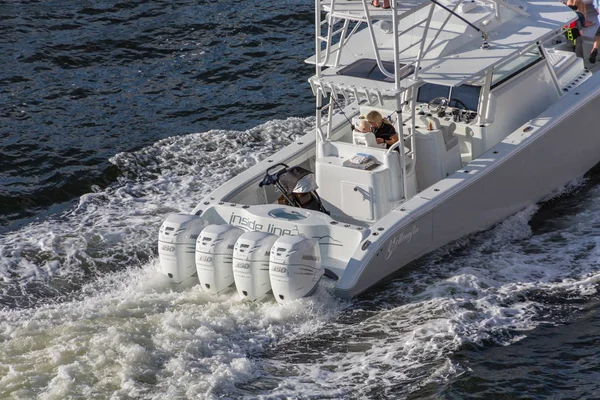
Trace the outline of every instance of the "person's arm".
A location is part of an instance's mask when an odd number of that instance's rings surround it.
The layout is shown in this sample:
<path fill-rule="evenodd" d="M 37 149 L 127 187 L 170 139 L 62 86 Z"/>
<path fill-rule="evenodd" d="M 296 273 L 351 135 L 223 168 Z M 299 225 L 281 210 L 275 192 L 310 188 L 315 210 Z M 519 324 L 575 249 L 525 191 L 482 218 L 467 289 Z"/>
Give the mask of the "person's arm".
<path fill-rule="evenodd" d="M 394 134 L 387 140 L 385 140 L 385 143 L 390 146 L 397 142 L 399 140 L 398 135 L 399 134 Z"/>
<path fill-rule="evenodd" d="M 390 133 L 390 135 L 387 141 L 386 139 L 386 144 L 390 146 L 397 142 L 399 139 L 399 138 L 394 126 L 391 124 L 389 124 L 390 130 L 389 135 Z"/>

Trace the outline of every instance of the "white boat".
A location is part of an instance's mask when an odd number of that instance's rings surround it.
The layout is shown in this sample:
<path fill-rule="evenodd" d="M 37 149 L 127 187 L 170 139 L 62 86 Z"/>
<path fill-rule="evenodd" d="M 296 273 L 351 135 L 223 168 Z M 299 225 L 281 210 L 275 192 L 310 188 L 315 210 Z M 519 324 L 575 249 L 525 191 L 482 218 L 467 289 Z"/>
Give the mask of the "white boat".
<path fill-rule="evenodd" d="M 333 294 L 347 299 L 368 290 L 415 259 L 469 233 L 485 230 L 587 172 L 600 160 L 600 135 L 595 127 L 596 113 L 600 108 L 600 75 L 592 73 L 566 40 L 563 27 L 578 18 L 572 10 L 557 0 L 400 0 L 387 9 L 373 7 L 368 0 L 317 0 L 315 6 L 315 55 L 306 61 L 315 65 L 316 74 L 308 80 L 316 98 L 316 129 L 217 188 L 188 214 L 169 215 L 159 232 L 159 255 L 163 272 L 175 283 L 198 276 L 203 290 L 217 292 L 231 285 L 239 275 L 240 295 L 254 301 L 274 291 L 276 300 L 282 302 L 309 295 L 320 281 L 327 280 Z M 389 119 L 402 139 L 388 149 L 378 147 L 372 136 L 354 131 L 352 125 L 374 109 Z M 288 186 L 307 178 L 308 188 L 295 191 Z M 583 41 L 589 51 L 596 25 Z M 300 177 L 281 184 L 291 170 Z M 254 239 L 246 232 L 264 232 Z M 256 249 L 252 256 L 241 249 Z M 303 197 L 312 203 L 302 207 Z"/>

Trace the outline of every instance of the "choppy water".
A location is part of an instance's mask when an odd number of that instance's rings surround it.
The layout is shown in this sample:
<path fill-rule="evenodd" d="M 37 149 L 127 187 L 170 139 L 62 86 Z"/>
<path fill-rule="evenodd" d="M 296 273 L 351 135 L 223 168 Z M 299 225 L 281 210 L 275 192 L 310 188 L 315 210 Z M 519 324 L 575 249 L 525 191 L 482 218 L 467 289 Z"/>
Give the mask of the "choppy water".
<path fill-rule="evenodd" d="M 306 80 L 312 70 L 301 61 L 312 54 L 313 4 L 301 1 L 196 2 L 179 0 L 172 2 L 117 1 L 73 2 L 0 1 L 0 102 L 0 398 L 39 399 L 94 398 L 332 398 L 336 399 L 381 398 L 600 398 L 599 303 L 600 172 L 572 184 L 546 203 L 528 208 L 489 231 L 456 242 L 416 262 L 390 283 L 359 299 L 340 301 L 321 291 L 313 297 L 282 306 L 271 302 L 244 304 L 232 293 L 209 297 L 194 287 L 173 290 L 157 271 L 156 248 L 158 226 L 173 211 L 188 211 L 217 185 L 289 143 L 288 135 L 308 132 L 312 126 L 312 96 Z"/>

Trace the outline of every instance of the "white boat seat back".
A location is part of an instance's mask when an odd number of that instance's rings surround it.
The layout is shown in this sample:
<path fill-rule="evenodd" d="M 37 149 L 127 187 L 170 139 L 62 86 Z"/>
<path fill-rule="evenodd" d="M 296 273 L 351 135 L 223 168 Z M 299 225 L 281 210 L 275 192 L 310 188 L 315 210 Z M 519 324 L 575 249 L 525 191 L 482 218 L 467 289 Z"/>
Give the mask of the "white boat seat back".
<path fill-rule="evenodd" d="M 363 132 L 355 130 L 353 132 L 353 143 L 360 146 L 371 147 L 384 148 L 386 144 L 378 144 L 375 137 L 374 133 L 370 132 Z"/>
<path fill-rule="evenodd" d="M 458 138 L 454 134 L 457 125 L 453 122 L 447 125 L 442 125 L 438 118 L 433 117 L 421 116 L 421 121 L 424 127 L 424 130 L 428 128 L 430 121 L 434 129 L 439 129 L 442 131 L 444 143 L 446 150 L 449 150 L 455 146 L 459 144 Z"/>

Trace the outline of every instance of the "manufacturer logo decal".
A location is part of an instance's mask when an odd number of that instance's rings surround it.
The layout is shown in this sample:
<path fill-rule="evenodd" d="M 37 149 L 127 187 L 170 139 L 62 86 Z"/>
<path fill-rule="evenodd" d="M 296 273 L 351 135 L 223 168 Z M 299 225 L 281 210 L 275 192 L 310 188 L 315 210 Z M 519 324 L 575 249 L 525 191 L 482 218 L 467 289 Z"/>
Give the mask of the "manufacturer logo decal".
<path fill-rule="evenodd" d="M 235 268 L 244 269 L 249 269 L 251 265 L 249 264 L 251 263 L 239 262 L 237 264 L 236 262 Z"/>
<path fill-rule="evenodd" d="M 212 261 L 213 257 L 211 256 L 197 255 L 196 260 L 196 262 L 202 262 L 209 263 Z"/>
<path fill-rule="evenodd" d="M 270 272 L 280 273 L 283 274 L 287 273 L 287 268 L 278 266 L 273 266 L 270 268 Z"/>
<path fill-rule="evenodd" d="M 170 245 L 166 244 L 163 244 L 162 246 L 162 250 L 167 252 L 171 252 L 175 251 L 175 246 Z"/>
<path fill-rule="evenodd" d="M 414 224 L 409 232 L 402 232 L 393 237 L 390 241 L 388 245 L 386 256 L 386 260 L 390 258 L 393 253 L 397 248 L 397 247 L 403 243 L 410 243 L 414 235 L 419 232 L 419 228 Z"/>

